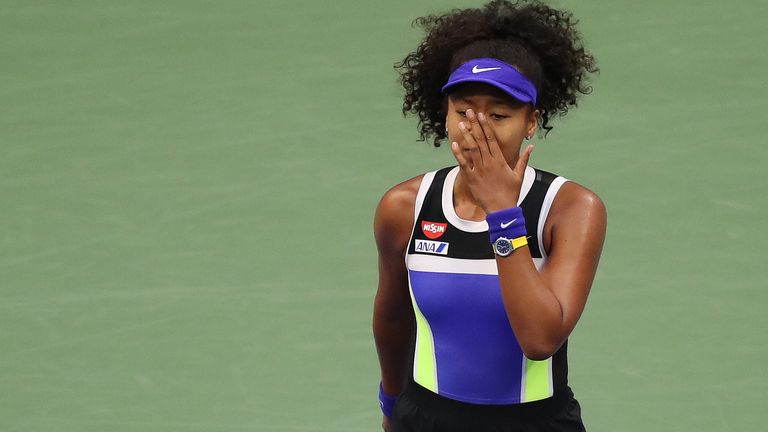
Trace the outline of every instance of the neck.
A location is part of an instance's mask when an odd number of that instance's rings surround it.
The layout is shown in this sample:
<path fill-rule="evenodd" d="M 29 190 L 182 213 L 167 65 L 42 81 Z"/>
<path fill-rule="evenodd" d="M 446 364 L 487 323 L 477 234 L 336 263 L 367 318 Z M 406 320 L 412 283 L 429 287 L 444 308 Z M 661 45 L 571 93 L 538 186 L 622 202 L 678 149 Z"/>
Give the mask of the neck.
<path fill-rule="evenodd" d="M 485 219 L 486 213 L 480 206 L 477 200 L 471 191 L 467 183 L 463 172 L 460 169 L 458 174 L 457 174 L 453 189 L 453 203 L 456 213 L 460 218 L 465 220 L 480 221 Z"/>
<path fill-rule="evenodd" d="M 461 169 L 460 169 L 456 177 L 453 187 L 453 204 L 457 215 L 463 219 L 477 221 L 484 220 L 486 216 L 486 212 L 482 209 L 466 181 L 466 177 Z M 513 162 L 508 162 L 508 166 L 513 167 L 517 162 L 517 157 Z"/>

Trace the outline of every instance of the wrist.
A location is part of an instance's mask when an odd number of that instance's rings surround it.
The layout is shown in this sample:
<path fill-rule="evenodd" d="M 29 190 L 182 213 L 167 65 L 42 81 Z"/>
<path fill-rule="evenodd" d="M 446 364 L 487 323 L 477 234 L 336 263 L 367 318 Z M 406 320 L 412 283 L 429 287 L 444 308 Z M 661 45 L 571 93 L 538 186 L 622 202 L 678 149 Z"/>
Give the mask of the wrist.
<path fill-rule="evenodd" d="M 516 204 L 519 197 L 513 197 L 507 196 L 506 199 L 488 203 L 483 210 L 487 213 L 485 214 L 495 213 L 513 207 L 515 202 Z"/>
<path fill-rule="evenodd" d="M 396 400 L 397 400 L 397 396 L 389 395 L 384 392 L 383 385 L 384 384 L 380 383 L 379 390 L 379 399 L 380 405 L 382 412 L 387 418 L 391 418 Z"/>
<path fill-rule="evenodd" d="M 490 242 L 493 243 L 498 239 L 502 237 L 509 239 L 515 239 L 521 237 L 525 237 L 527 233 L 523 212 L 521 207 L 511 207 L 493 212 L 486 213 L 486 219 L 489 229 Z"/>

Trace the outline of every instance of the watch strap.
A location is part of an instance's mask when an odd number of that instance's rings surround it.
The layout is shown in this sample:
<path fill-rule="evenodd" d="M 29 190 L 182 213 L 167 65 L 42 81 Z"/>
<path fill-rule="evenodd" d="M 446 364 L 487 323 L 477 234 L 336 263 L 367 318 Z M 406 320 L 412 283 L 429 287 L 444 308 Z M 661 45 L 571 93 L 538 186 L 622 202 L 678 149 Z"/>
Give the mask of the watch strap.
<path fill-rule="evenodd" d="M 524 235 L 513 239 L 511 241 L 513 251 L 523 246 L 525 246 L 529 243 L 527 241 L 528 237 Z"/>

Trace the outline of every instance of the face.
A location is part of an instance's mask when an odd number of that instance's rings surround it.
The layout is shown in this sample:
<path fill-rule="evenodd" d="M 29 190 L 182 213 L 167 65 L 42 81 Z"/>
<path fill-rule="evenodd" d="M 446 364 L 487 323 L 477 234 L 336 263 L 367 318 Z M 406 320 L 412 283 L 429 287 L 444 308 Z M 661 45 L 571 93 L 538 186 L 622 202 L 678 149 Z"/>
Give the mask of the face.
<path fill-rule="evenodd" d="M 540 113 L 530 105 L 518 101 L 494 86 L 482 83 L 466 83 L 458 86 L 448 96 L 446 123 L 449 141 L 456 141 L 461 148 L 463 141 L 463 137 L 458 126 L 459 122 L 470 123 L 466 116 L 469 109 L 476 113 L 484 113 L 492 127 L 500 147 L 507 161 L 513 164 L 517 159 L 523 139 L 534 134 Z"/>

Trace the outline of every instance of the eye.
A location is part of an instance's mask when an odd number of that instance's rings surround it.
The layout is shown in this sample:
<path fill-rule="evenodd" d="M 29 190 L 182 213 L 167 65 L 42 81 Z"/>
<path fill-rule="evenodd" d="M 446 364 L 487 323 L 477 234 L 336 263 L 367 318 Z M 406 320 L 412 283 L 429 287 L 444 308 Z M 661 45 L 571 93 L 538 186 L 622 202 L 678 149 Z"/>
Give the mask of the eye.
<path fill-rule="evenodd" d="M 462 110 L 457 110 L 456 113 L 460 115 L 462 117 L 466 117 L 466 111 Z"/>
<path fill-rule="evenodd" d="M 502 120 L 508 118 L 508 116 L 502 114 L 494 113 L 490 115 L 491 118 L 495 120 Z"/>

